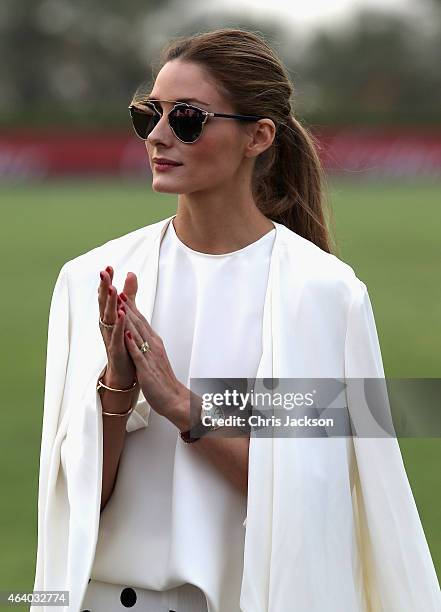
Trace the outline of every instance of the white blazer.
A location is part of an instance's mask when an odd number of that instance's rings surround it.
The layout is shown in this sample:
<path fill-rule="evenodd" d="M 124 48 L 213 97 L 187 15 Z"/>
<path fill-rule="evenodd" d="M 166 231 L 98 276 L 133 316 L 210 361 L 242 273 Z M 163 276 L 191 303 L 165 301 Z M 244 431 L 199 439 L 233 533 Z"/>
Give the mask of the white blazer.
<path fill-rule="evenodd" d="M 441 594 L 432 559 L 409 484 L 396 438 L 340 437 L 252 438 L 250 442 L 246 530 L 240 608 L 244 612 L 279 612 L 294 609 L 298 612 L 440 612 Z M 172 216 L 104 244 L 64 264 L 57 278 L 50 307 L 38 505 L 38 544 L 34 590 L 65 590 L 70 592 L 69 612 L 79 612 L 92 568 L 99 527 L 102 474 L 102 433 L 101 404 L 95 383 L 107 360 L 98 325 L 97 291 L 100 271 L 110 264 L 115 269 L 114 284 L 122 288 L 127 271 L 136 272 L 139 282 L 137 306 L 151 321 L 156 288 L 160 241 Z M 263 354 L 256 378 L 385 378 L 370 298 L 365 285 L 348 265 L 277 222 L 265 301 L 263 327 Z M 141 393 L 137 406 L 127 422 L 128 432 L 147 425 L 150 407 Z M 353 397 L 347 394 L 348 412 L 357 419 Z M 51 608 L 31 606 L 31 612 L 51 612 Z"/>

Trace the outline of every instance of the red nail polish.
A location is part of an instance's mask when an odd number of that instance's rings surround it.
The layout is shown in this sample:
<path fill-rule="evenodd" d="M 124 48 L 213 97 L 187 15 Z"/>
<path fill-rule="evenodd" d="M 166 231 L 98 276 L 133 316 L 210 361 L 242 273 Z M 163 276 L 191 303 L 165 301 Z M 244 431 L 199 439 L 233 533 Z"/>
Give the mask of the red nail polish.
<path fill-rule="evenodd" d="M 127 302 L 128 299 L 124 292 L 121 292 L 120 296 L 123 301 L 126 302 Z"/>
<path fill-rule="evenodd" d="M 122 314 L 120 310 L 119 310 L 117 314 L 119 320 L 121 318 Z"/>
<path fill-rule="evenodd" d="M 131 340 L 132 340 L 132 336 L 130 331 L 127 331 L 127 337 Z"/>
<path fill-rule="evenodd" d="M 106 270 L 110 275 L 112 272 L 112 268 L 109 266 L 108 267 L 107 265 Z"/>
<path fill-rule="evenodd" d="M 111 295 L 112 297 L 113 292 L 113 288 L 111 287 L 110 286 L 108 292 L 110 297 Z"/>

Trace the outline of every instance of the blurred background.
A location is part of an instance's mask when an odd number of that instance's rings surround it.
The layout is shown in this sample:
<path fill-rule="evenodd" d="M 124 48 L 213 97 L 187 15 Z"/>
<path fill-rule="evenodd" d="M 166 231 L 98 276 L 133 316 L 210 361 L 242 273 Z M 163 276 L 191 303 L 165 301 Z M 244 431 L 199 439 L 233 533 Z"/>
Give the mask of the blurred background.
<path fill-rule="evenodd" d="M 339 257 L 351 265 L 368 287 L 374 311 L 387 377 L 440 378 L 441 298 L 440 272 L 441 254 L 441 0 L 345 0 L 296 2 L 280 0 L 169 1 L 139 0 L 124 3 L 111 0 L 1 0 L 0 9 L 0 189 L 2 278 L 5 294 L 2 305 L 3 424 L 1 430 L 2 524 L 1 590 L 33 590 L 37 534 L 37 499 L 48 315 L 53 287 L 61 264 L 113 238 L 171 215 L 176 211 L 177 196 L 153 193 L 144 145 L 132 132 L 127 107 L 138 84 L 150 78 L 161 47 L 172 37 L 223 27 L 240 27 L 260 33 L 276 49 L 290 72 L 295 88 L 294 114 L 317 137 L 328 178 L 328 196 L 334 211 Z M 435 438 L 400 438 L 405 465 L 438 574 L 441 569 L 440 439 Z"/>

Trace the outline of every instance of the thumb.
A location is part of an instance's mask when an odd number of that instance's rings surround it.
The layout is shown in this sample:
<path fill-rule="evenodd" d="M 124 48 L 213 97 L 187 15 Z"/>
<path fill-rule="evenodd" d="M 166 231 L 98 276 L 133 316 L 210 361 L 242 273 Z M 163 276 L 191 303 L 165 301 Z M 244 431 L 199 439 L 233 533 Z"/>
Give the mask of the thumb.
<path fill-rule="evenodd" d="M 132 272 L 129 272 L 126 277 L 123 290 L 125 294 L 134 305 L 138 288 L 138 284 L 136 274 Z"/>

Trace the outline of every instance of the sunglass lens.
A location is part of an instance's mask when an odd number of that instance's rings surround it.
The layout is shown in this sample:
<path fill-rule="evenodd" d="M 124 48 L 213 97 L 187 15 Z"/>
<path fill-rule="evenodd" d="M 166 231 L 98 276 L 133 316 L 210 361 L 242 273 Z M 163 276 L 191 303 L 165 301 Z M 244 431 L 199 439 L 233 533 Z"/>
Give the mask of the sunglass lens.
<path fill-rule="evenodd" d="M 160 118 L 153 108 L 146 105 L 142 110 L 132 107 L 130 109 L 130 113 L 134 129 L 138 137 L 145 140 L 154 128 Z"/>
<path fill-rule="evenodd" d="M 195 142 L 200 136 L 204 120 L 204 116 L 202 112 L 197 109 L 182 105 L 183 106 L 178 106 L 169 114 L 169 122 L 176 135 L 183 141 L 188 143 Z"/>

